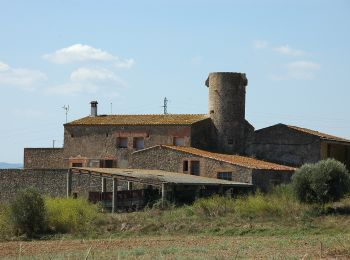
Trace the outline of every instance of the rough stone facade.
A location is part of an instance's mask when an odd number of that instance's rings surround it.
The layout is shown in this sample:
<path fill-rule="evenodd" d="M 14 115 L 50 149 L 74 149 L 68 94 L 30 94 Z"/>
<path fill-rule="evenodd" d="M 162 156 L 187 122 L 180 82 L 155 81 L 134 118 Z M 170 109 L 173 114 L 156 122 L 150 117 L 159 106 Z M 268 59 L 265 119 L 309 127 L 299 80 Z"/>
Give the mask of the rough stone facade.
<path fill-rule="evenodd" d="M 24 148 L 24 168 L 33 169 L 60 169 L 67 168 L 67 164 L 64 163 L 63 156 L 63 148 Z"/>
<path fill-rule="evenodd" d="M 255 158 L 291 166 L 299 167 L 305 163 L 315 163 L 323 159 L 330 158 L 334 158 L 341 161 L 349 167 L 350 165 L 350 143 L 344 143 L 328 141 L 316 136 L 302 131 L 298 131 L 283 124 L 279 124 L 255 131 L 254 135 L 248 142 L 246 148 L 246 153 Z"/>
<path fill-rule="evenodd" d="M 184 172 L 184 161 L 188 161 L 190 169 L 192 161 L 199 161 L 200 168 L 199 172 L 201 176 L 215 178 L 217 178 L 219 172 L 232 172 L 232 181 L 247 183 L 251 183 L 257 188 L 265 191 L 272 185 L 289 182 L 292 175 L 293 171 L 262 170 L 239 166 L 233 164 L 195 155 L 158 146 L 133 153 L 132 156 L 132 168 L 153 169 L 157 169 L 174 172 L 185 173 L 190 174 L 190 171 Z"/>
<path fill-rule="evenodd" d="M 137 150 L 134 146 L 133 142 L 134 138 L 142 137 L 144 140 L 144 149 L 159 144 L 167 144 L 172 145 L 175 137 L 183 137 L 185 146 L 191 146 L 191 126 L 104 126 L 66 126 L 64 136 L 64 159 L 71 167 L 73 163 L 81 163 L 83 167 L 99 167 L 101 160 L 114 160 L 113 167 L 124 168 L 129 168 L 131 157 L 131 153 Z M 128 148 L 119 148 L 117 142 L 120 137 L 128 139 Z"/>
<path fill-rule="evenodd" d="M 14 197 L 19 190 L 29 187 L 34 187 L 40 190 L 41 194 L 49 195 L 55 197 L 62 197 L 66 196 L 67 179 L 66 175 L 67 173 L 66 169 L 14 169 L 0 169 L 0 201 L 9 201 Z M 92 177 L 88 175 L 80 175 L 74 174 L 72 181 L 72 192 L 77 194 L 78 198 L 79 196 L 87 197 L 89 191 L 101 191 L 101 178 Z M 112 191 L 112 182 L 107 179 L 107 191 Z"/>
<path fill-rule="evenodd" d="M 253 133 L 254 129 L 245 119 L 245 104 L 246 88 L 248 81 L 244 73 L 218 72 L 220 73 L 210 73 L 206 83 L 209 90 L 209 114 L 215 128 L 212 137 L 216 144 L 216 150 L 223 153 L 236 154 L 244 152 L 245 142 L 249 135 Z"/>

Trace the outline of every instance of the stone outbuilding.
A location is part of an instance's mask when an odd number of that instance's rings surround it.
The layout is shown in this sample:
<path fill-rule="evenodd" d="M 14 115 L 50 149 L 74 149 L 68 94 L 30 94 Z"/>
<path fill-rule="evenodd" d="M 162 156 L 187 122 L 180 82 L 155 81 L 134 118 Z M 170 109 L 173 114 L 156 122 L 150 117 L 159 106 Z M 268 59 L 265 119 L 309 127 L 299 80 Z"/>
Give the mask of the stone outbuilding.
<path fill-rule="evenodd" d="M 246 153 L 251 156 L 260 159 L 291 166 L 298 167 L 306 163 L 314 163 L 327 158 L 333 158 L 342 162 L 350 169 L 350 140 L 308 129 L 284 124 L 278 124 L 255 131 L 253 136 L 248 142 L 246 146 Z"/>
<path fill-rule="evenodd" d="M 201 176 L 245 183 L 249 183 L 262 190 L 265 191 L 272 185 L 289 182 L 295 168 L 268 162 L 244 156 L 223 154 L 210 152 L 190 147 L 162 145 L 159 145 L 142 150 L 133 152 L 132 157 L 132 168 L 157 169 L 167 171 Z"/>

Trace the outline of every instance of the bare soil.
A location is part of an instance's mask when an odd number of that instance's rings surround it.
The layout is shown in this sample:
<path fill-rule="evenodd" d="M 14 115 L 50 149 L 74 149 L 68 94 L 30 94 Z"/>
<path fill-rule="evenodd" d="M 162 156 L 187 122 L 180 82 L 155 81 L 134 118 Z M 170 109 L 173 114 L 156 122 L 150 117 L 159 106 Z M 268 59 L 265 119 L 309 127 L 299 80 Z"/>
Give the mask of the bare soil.
<path fill-rule="evenodd" d="M 174 259 L 225 259 L 248 258 L 301 259 L 327 258 L 350 259 L 350 253 L 346 244 L 342 244 L 349 240 L 349 237 L 325 237 L 321 235 L 315 235 L 302 237 L 248 236 L 241 237 L 215 236 L 147 236 L 127 238 L 98 240 L 62 240 L 1 242 L 0 245 L 0 258 L 11 259 L 85 259 Z"/>

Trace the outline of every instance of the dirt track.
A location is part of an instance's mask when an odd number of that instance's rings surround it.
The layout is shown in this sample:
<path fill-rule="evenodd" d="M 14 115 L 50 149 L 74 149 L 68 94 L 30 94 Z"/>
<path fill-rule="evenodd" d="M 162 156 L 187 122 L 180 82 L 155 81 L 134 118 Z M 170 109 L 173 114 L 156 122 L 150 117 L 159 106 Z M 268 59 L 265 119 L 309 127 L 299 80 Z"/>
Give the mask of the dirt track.
<path fill-rule="evenodd" d="M 223 237 L 201 236 L 170 236 L 168 237 L 142 237 L 105 240 L 58 240 L 22 242 L 4 242 L 0 243 L 0 258 L 9 258 L 22 256 L 41 258 L 55 258 L 58 256 L 65 258 L 71 254 L 76 254 L 71 258 L 78 258 L 88 254 L 93 258 L 110 258 L 123 251 L 128 257 L 125 258 L 153 258 L 159 256 L 170 258 L 181 256 L 186 258 L 190 258 L 194 257 L 199 258 L 231 258 L 239 257 L 258 258 L 275 257 L 282 258 L 286 256 L 301 258 L 306 256 L 319 258 L 322 253 L 324 256 L 337 253 L 333 250 L 324 245 L 321 249 L 321 243 L 317 237 L 302 239 L 295 239 L 276 237 Z"/>

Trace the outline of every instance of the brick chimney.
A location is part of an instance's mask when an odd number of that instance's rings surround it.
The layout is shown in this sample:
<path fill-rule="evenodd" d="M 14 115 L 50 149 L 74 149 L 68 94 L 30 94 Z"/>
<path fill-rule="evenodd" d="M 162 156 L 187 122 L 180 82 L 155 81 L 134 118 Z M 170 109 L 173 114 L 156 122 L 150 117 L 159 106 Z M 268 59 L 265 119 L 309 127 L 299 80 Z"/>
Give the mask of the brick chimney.
<path fill-rule="evenodd" d="M 91 115 L 89 116 L 96 117 L 97 115 L 97 106 L 98 102 L 96 101 L 92 101 L 90 102 L 91 106 Z"/>

